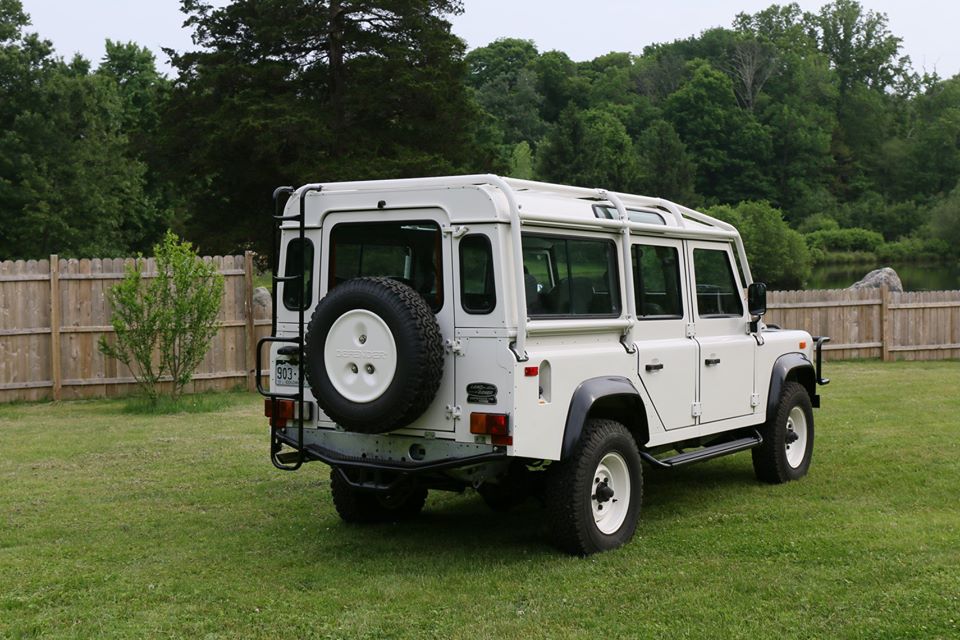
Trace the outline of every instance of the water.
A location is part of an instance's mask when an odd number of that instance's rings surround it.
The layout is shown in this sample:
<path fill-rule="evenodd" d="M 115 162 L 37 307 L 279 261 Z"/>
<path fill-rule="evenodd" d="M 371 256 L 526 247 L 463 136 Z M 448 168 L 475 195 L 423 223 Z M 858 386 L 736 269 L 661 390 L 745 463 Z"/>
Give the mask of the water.
<path fill-rule="evenodd" d="M 836 289 L 848 287 L 865 276 L 871 270 L 887 266 L 892 267 L 900 276 L 905 291 L 948 290 L 960 289 L 960 262 L 920 264 L 882 264 L 873 266 L 861 264 L 826 264 L 815 266 L 805 289 Z"/>

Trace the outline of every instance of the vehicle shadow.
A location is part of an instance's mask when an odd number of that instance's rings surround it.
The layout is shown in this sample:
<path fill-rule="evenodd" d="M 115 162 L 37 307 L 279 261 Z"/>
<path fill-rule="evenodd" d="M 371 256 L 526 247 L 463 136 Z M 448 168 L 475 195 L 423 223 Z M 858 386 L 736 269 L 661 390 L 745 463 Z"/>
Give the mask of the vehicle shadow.
<path fill-rule="evenodd" d="M 322 502 L 322 514 L 318 514 L 315 507 L 286 514 L 298 520 L 284 525 L 307 532 L 301 547 L 304 559 L 327 562 L 333 557 L 338 560 L 377 557 L 402 556 L 404 565 L 412 575 L 427 570 L 444 572 L 453 567 L 470 565 L 457 560 L 481 556 L 494 557 L 498 563 L 527 561 L 558 554 L 550 542 L 547 510 L 535 497 L 508 512 L 495 512 L 489 509 L 477 493 L 469 491 L 459 495 L 433 492 L 425 509 L 417 518 L 395 523 L 358 525 L 343 522 L 336 515 L 327 495 Z M 644 467 L 644 502 L 640 525 L 667 522 L 673 518 L 681 519 L 701 510 L 704 503 L 744 493 L 757 485 L 749 459 L 734 459 L 669 470 Z M 390 573 L 407 570 L 388 563 Z"/>

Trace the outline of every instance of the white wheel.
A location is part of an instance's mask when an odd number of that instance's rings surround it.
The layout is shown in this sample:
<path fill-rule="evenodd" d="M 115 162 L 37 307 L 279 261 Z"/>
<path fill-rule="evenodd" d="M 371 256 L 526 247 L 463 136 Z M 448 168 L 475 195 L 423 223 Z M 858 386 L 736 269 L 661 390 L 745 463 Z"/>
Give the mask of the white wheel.
<path fill-rule="evenodd" d="M 609 452 L 602 458 L 595 471 L 590 496 L 594 520 L 597 527 L 602 533 L 610 535 L 618 531 L 623 524 L 629 510 L 631 490 L 630 474 L 625 460 L 619 453 Z"/>
<path fill-rule="evenodd" d="M 358 403 L 367 403 L 380 398 L 393 381 L 397 365 L 397 348 L 391 329 L 380 316 L 366 309 L 354 309 L 343 314 L 331 326 L 324 348 L 324 363 L 331 383 L 339 394 L 348 400 Z"/>
<path fill-rule="evenodd" d="M 803 462 L 805 457 L 808 439 L 808 433 L 806 415 L 800 406 L 794 406 L 790 411 L 787 418 L 786 426 L 787 432 L 785 436 L 786 456 L 788 465 L 796 470 Z"/>

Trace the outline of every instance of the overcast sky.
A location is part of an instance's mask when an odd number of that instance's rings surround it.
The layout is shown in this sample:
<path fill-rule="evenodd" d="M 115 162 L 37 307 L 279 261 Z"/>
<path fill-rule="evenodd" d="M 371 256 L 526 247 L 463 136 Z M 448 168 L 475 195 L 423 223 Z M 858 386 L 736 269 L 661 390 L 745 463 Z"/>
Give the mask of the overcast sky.
<path fill-rule="evenodd" d="M 533 40 L 541 51 L 556 49 L 564 51 L 575 60 L 586 60 L 611 51 L 641 52 L 645 45 L 692 36 L 713 26 L 729 26 L 739 11 L 754 12 L 773 4 L 773 0 L 672 0 L 464 0 L 465 13 L 452 19 L 454 31 L 473 48 L 484 45 L 500 37 L 515 37 Z M 191 48 L 190 34 L 181 27 L 183 20 L 178 0 L 21 0 L 38 33 L 53 42 L 59 55 L 70 58 L 77 51 L 96 63 L 103 57 L 105 39 L 133 41 L 155 50 L 161 70 L 170 71 L 160 47 L 182 50 Z M 891 32 L 903 39 L 903 52 L 911 56 L 916 70 L 938 71 L 945 78 L 960 72 L 960 46 L 957 41 L 957 31 L 960 26 L 960 0 L 860 0 L 866 8 L 888 14 Z M 800 0 L 802 9 L 815 11 L 825 2 Z M 217 4 L 225 4 L 225 0 L 212 0 Z"/>

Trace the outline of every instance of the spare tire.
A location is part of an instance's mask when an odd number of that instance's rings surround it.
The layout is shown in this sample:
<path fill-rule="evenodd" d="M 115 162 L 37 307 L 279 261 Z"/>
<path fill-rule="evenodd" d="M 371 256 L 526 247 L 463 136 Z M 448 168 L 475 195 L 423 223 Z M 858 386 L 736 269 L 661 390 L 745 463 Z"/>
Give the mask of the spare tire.
<path fill-rule="evenodd" d="M 314 311 L 305 334 L 305 378 L 323 411 L 334 421 L 347 430 L 365 433 L 383 433 L 408 425 L 422 415 L 435 397 L 442 377 L 444 352 L 441 334 L 435 315 L 420 294 L 405 284 L 385 277 L 352 279 L 337 286 L 320 301 Z"/>

